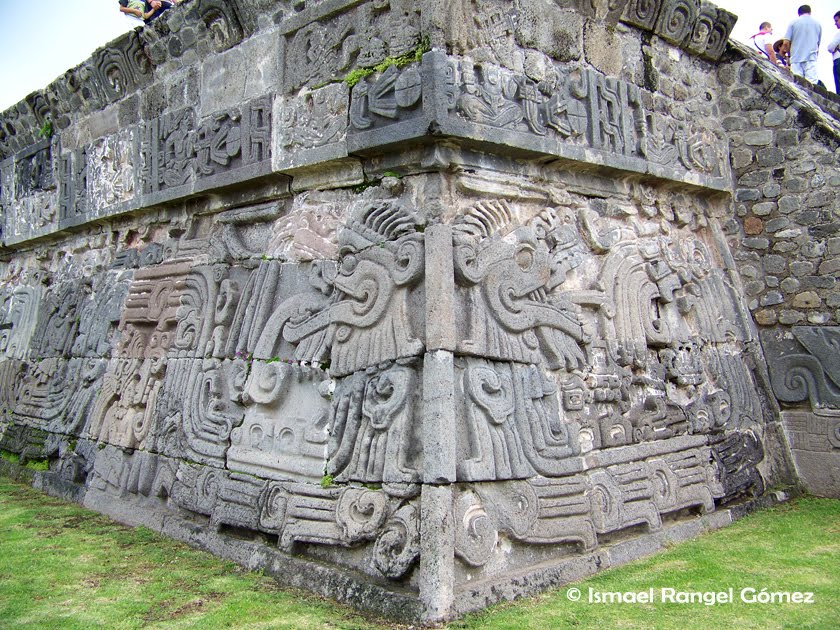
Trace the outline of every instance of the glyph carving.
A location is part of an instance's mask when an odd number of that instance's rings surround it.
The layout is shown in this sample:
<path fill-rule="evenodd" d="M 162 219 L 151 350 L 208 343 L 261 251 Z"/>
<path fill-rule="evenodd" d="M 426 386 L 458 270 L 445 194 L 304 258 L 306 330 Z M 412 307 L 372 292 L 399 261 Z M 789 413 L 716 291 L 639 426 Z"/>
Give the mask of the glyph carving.
<path fill-rule="evenodd" d="M 511 230 L 514 219 L 510 206 L 504 201 L 479 203 L 469 210 L 456 224 L 454 242 L 455 272 L 465 315 L 459 326 L 459 350 L 464 353 L 529 363 L 541 363 L 544 356 L 549 367 L 572 369 L 583 366 L 584 356 L 581 346 L 587 338 L 577 314 L 577 308 L 555 289 L 560 282 L 559 276 L 552 277 L 548 247 L 533 227 L 522 227 Z"/>
<path fill-rule="evenodd" d="M 662 38 L 676 45 L 682 45 L 691 34 L 699 14 L 700 0 L 664 0 L 656 22 L 654 30 Z"/>
<path fill-rule="evenodd" d="M 339 380 L 335 390 L 330 418 L 330 441 L 328 471 L 341 481 L 408 483 L 418 481 L 421 469 L 420 429 L 414 410 L 417 385 L 417 376 L 411 366 L 396 364 L 380 370 L 361 371 Z"/>
<path fill-rule="evenodd" d="M 651 530 L 661 529 L 661 521 L 659 513 L 653 501 L 653 484 L 643 463 L 631 463 L 611 467 L 606 470 L 599 470 L 589 474 L 591 488 L 588 492 L 592 507 L 593 522 L 598 533 L 606 533 L 618 530 L 634 525 L 644 524 Z"/>
<path fill-rule="evenodd" d="M 313 22 L 304 26 L 289 36 L 287 60 L 294 60 L 294 64 L 287 62 L 287 88 L 292 91 L 304 85 L 312 86 L 324 82 L 353 67 L 372 67 L 389 57 L 397 57 L 415 48 L 420 40 L 419 12 L 413 3 L 402 0 L 388 0 L 384 2 L 365 3 L 345 13 L 340 14 L 329 20 Z"/>
<path fill-rule="evenodd" d="M 399 579 L 406 575 L 419 558 L 420 552 L 420 529 L 419 508 L 415 504 L 407 503 L 395 511 L 383 527 L 376 540 L 373 551 L 373 565 L 385 576 L 392 579 Z"/>
<path fill-rule="evenodd" d="M 783 402 L 792 402 L 809 401 L 813 408 L 824 407 L 837 408 L 840 404 L 840 372 L 837 368 L 837 352 L 840 345 L 840 327 L 816 327 L 796 326 L 788 333 L 777 331 L 767 331 L 762 333 L 762 343 L 768 358 L 772 386 L 776 397 Z"/>
<path fill-rule="evenodd" d="M 421 102 L 423 85 L 418 65 L 411 65 L 401 70 L 395 65 L 390 65 L 387 69 L 375 78 L 364 78 L 354 86 L 351 93 L 350 122 L 353 128 L 363 131 L 374 126 L 377 119 L 397 120 L 406 118 L 408 111 L 416 108 Z"/>
<path fill-rule="evenodd" d="M 311 90 L 304 90 L 294 98 L 286 99 L 283 105 L 281 127 L 282 145 L 286 151 L 294 151 L 300 149 L 311 149 L 339 141 L 343 138 L 347 128 L 348 90 L 344 83 Z"/>
<path fill-rule="evenodd" d="M 147 122 L 141 131 L 139 172 L 144 194 L 185 185 L 197 178 L 209 177 L 222 172 L 260 163 L 270 159 L 272 97 L 263 97 L 245 104 L 242 108 L 218 113 L 199 123 L 192 108 L 185 108 Z"/>
<path fill-rule="evenodd" d="M 111 46 L 100 48 L 91 60 L 90 70 L 92 75 L 90 82 L 97 91 L 97 96 L 102 104 L 111 103 L 134 91 L 143 84 L 145 78 L 151 71 L 152 67 L 137 35 L 134 33 L 129 36 L 119 39 L 120 46 Z"/>
<path fill-rule="evenodd" d="M 188 270 L 187 265 L 167 265 L 137 271 L 128 293 L 119 326 L 120 340 L 116 357 L 111 360 L 94 408 L 88 430 L 92 439 L 97 439 L 128 448 L 143 447 L 154 423 L 157 400 L 165 377 L 168 353 L 178 337 L 178 310 L 180 306 L 179 282 Z"/>
<path fill-rule="evenodd" d="M 330 320 L 335 329 L 332 344 L 330 372 L 337 377 L 390 360 L 418 355 L 423 349 L 418 323 L 410 314 L 413 289 L 421 280 L 424 269 L 423 235 L 415 230 L 423 223 L 418 216 L 398 203 L 390 201 L 364 201 L 353 211 L 352 218 L 339 234 L 338 241 L 342 256 L 334 283 L 339 292 L 338 301 L 330 308 Z"/>
<path fill-rule="evenodd" d="M 18 286 L 3 295 L 2 318 L 0 322 L 0 350 L 5 358 L 24 359 L 29 355 L 30 348 L 34 345 L 33 335 L 38 321 L 37 317 L 43 292 L 40 287 Z"/>
<path fill-rule="evenodd" d="M 48 190 L 54 187 L 52 148 L 49 143 L 43 143 L 26 155 L 15 162 L 15 195 L 17 199 L 21 199 L 36 191 Z"/>
<path fill-rule="evenodd" d="M 560 140 L 572 140 L 602 150 L 630 156 L 644 157 L 646 133 L 645 115 L 638 88 L 615 79 L 611 79 L 589 70 L 581 70 L 577 76 L 555 72 L 547 79 L 539 83 L 526 76 L 520 75 L 490 64 L 475 64 L 467 59 L 455 64 L 453 80 L 460 90 L 456 103 L 457 111 L 468 120 L 485 125 L 545 136 L 559 136 Z"/>
<path fill-rule="evenodd" d="M 469 361 L 464 368 L 462 379 L 465 426 L 460 437 L 463 441 L 458 466 L 459 477 L 472 480 L 485 479 L 505 479 L 532 476 L 536 474 L 555 475 L 566 471 L 565 459 L 580 452 L 577 424 L 569 422 L 562 416 L 558 406 L 556 384 L 533 365 Z"/>
<path fill-rule="evenodd" d="M 293 261 L 305 261 L 321 259 L 335 259 L 338 254 L 336 234 L 340 228 L 346 205 L 345 200 L 328 192 L 320 193 L 314 191 L 304 193 L 296 197 L 288 214 L 278 219 L 274 228 L 274 237 L 266 249 L 270 255 L 286 258 Z"/>
<path fill-rule="evenodd" d="M 109 206 L 129 200 L 135 195 L 133 152 L 133 141 L 130 133 L 123 133 L 118 136 L 102 138 L 91 146 L 86 153 L 86 183 L 90 188 L 88 195 L 92 210 L 101 210 Z M 76 201 L 75 207 L 82 207 Z"/>
<path fill-rule="evenodd" d="M 221 0 L 204 0 L 191 6 L 188 18 L 192 18 L 194 23 L 199 24 L 208 32 L 214 48 L 218 52 L 224 51 L 240 42 L 245 35 L 239 8 L 236 2 L 225 2 Z"/>
<path fill-rule="evenodd" d="M 32 363 L 15 380 L 13 415 L 16 421 L 56 433 L 79 435 L 88 420 L 105 367 L 104 362 L 97 359 L 77 359 L 45 358 Z"/>
<path fill-rule="evenodd" d="M 329 381 L 321 370 L 279 360 L 274 362 L 254 362 L 244 390 L 248 404 L 242 424 L 231 433 L 231 446 L 227 453 L 226 461 L 228 469 L 279 479 L 318 480 L 322 477 L 326 459 L 328 419 L 329 415 Z"/>
<path fill-rule="evenodd" d="M 764 447 L 753 431 L 736 431 L 726 435 L 721 435 L 712 441 L 711 455 L 716 467 L 717 475 L 721 488 L 720 492 L 716 496 L 721 502 L 726 503 L 746 494 L 753 496 L 759 496 L 764 493 L 765 485 L 763 478 L 756 467 L 764 458 Z"/>

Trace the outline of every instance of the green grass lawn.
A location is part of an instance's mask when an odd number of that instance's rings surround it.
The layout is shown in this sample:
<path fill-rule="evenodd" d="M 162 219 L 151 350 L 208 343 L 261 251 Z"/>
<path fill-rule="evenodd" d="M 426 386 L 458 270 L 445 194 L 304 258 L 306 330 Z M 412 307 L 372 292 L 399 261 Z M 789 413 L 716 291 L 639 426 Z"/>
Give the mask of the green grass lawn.
<path fill-rule="evenodd" d="M 145 528 L 128 528 L 78 506 L 53 499 L 17 482 L 0 479 L 0 627 L 15 628 L 226 628 L 396 628 L 315 596 L 281 588 L 277 582 L 160 536 Z M 725 529 L 679 545 L 654 557 L 604 572 L 585 581 L 531 599 L 496 607 L 449 624 L 451 628 L 660 628 L 840 628 L 840 500 L 804 498 L 750 516 Z M 726 592 L 732 587 L 735 601 L 713 605 L 660 602 L 664 586 L 680 592 Z M 743 603 L 740 590 L 813 593 L 813 603 Z M 654 588 L 654 603 L 589 604 L 589 593 L 645 592 Z M 581 590 L 581 602 L 569 601 L 569 587 Z"/>

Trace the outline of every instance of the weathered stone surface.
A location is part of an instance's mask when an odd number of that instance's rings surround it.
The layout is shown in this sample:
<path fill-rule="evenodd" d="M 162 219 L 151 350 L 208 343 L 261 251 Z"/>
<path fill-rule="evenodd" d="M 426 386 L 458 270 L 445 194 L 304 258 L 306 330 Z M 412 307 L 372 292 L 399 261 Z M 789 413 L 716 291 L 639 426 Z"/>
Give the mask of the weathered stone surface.
<path fill-rule="evenodd" d="M 812 491 L 819 496 L 836 496 L 840 490 L 840 418 L 835 410 L 818 410 L 816 411 L 786 411 L 782 413 L 782 421 L 798 473 Z"/>
<path fill-rule="evenodd" d="M 814 408 L 821 407 L 837 408 L 840 398 L 836 392 L 839 371 L 837 367 L 838 358 L 832 347 L 840 330 L 836 327 L 809 327 L 797 326 L 786 332 L 782 330 L 766 331 L 762 334 L 762 343 L 770 359 L 768 363 L 774 391 L 778 399 L 786 402 L 809 401 Z"/>
<path fill-rule="evenodd" d="M 44 484 L 133 523 L 144 523 L 331 596 L 364 595 L 353 603 L 408 620 L 437 623 L 465 610 L 574 578 L 725 523 L 771 488 L 795 481 L 773 395 L 787 412 L 809 414 L 790 444 L 832 435 L 811 419 L 838 405 L 835 352 L 837 223 L 832 213 L 836 130 L 728 38 L 735 17 L 703 1 L 619 2 L 342 0 L 290 2 L 200 0 L 173 9 L 158 24 L 116 41 L 80 68 L 0 117 L 0 203 L 3 217 L 0 309 L 0 448 L 51 462 Z M 837 480 L 818 471 L 819 453 L 834 454 L 821 441 L 819 449 L 793 448 L 802 479 L 832 489 Z M 27 130 L 51 116 L 55 136 L 37 141 Z"/>
<path fill-rule="evenodd" d="M 761 234 L 764 230 L 764 224 L 762 220 L 756 217 L 747 217 L 744 222 L 744 229 L 746 234 L 750 235 L 754 235 Z"/>

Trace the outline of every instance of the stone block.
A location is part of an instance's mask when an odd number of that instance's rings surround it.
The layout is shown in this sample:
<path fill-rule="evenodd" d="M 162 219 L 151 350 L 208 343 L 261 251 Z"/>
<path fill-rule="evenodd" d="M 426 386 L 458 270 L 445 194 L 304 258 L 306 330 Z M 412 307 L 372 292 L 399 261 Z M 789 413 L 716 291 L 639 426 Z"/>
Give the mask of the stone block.
<path fill-rule="evenodd" d="M 835 258 L 823 261 L 819 266 L 819 274 L 832 274 L 840 271 L 840 258 Z"/>
<path fill-rule="evenodd" d="M 764 222 L 760 219 L 756 217 L 746 217 L 744 221 L 744 230 L 745 234 L 750 235 L 756 235 L 761 234 L 764 230 Z"/>
<path fill-rule="evenodd" d="M 784 153 L 781 149 L 774 147 L 766 147 L 762 149 L 759 149 L 756 153 L 756 158 L 759 166 L 766 167 L 770 167 L 779 165 L 785 163 L 785 157 Z"/>
<path fill-rule="evenodd" d="M 274 155 L 274 169 L 279 170 L 289 170 L 347 157 L 346 135 L 348 130 L 349 100 L 349 89 L 342 82 L 311 91 L 305 89 L 293 97 L 276 99 L 273 116 L 274 124 L 274 145 L 281 148 Z"/>
<path fill-rule="evenodd" d="M 765 250 L 769 248 L 770 242 L 767 238 L 752 237 L 750 238 L 746 238 L 742 240 L 742 245 L 745 247 L 750 249 Z"/>
<path fill-rule="evenodd" d="M 815 268 L 814 264 L 808 261 L 796 261 L 790 263 L 790 270 L 793 275 L 798 277 L 812 274 Z"/>
<path fill-rule="evenodd" d="M 778 318 L 776 312 L 773 310 L 768 309 L 766 310 L 761 310 L 754 313 L 754 318 L 757 324 L 761 326 L 772 326 L 777 322 Z"/>
<path fill-rule="evenodd" d="M 806 291 L 793 296 L 792 305 L 795 308 L 816 308 L 821 305 L 822 301 L 818 294 L 813 291 Z"/>
<path fill-rule="evenodd" d="M 763 124 L 768 127 L 776 127 L 785 123 L 787 115 L 785 109 L 775 109 L 766 113 L 763 120 Z"/>
<path fill-rule="evenodd" d="M 788 277 L 783 280 L 780 284 L 781 289 L 786 293 L 794 293 L 799 290 L 801 285 L 801 281 L 795 278 Z"/>
<path fill-rule="evenodd" d="M 736 201 L 746 202 L 751 201 L 755 201 L 760 199 L 761 195 L 760 191 L 756 189 L 748 188 L 740 188 L 735 192 L 735 197 Z"/>
<path fill-rule="evenodd" d="M 522 47 L 535 49 L 559 61 L 571 61 L 580 58 L 582 51 L 582 43 L 583 21 L 581 16 L 575 12 L 546 10 L 551 7 L 542 0 L 523 0 L 518 6 L 519 10 L 515 28 L 516 41 Z M 590 40 L 588 48 L 592 50 L 600 44 Z"/>
<path fill-rule="evenodd" d="M 801 208 L 802 201 L 799 197 L 787 195 L 779 198 L 778 203 L 779 211 L 785 214 L 789 214 Z"/>
<path fill-rule="evenodd" d="M 814 411 L 786 411 L 782 413 L 782 422 L 798 472 L 806 489 L 817 496 L 836 496 L 840 490 L 840 423 L 837 413 L 830 410 L 818 410 Z"/>
<path fill-rule="evenodd" d="M 201 86 L 200 99 L 202 114 L 208 115 L 235 107 L 243 103 L 270 93 L 279 82 L 279 69 L 282 63 L 279 33 L 269 32 L 250 38 L 239 46 L 217 55 L 210 56 L 201 66 Z"/>
<path fill-rule="evenodd" d="M 768 254 L 763 259 L 763 263 L 764 271 L 769 274 L 781 274 L 785 272 L 787 262 L 784 256 L 773 254 Z"/>
<path fill-rule="evenodd" d="M 771 306 L 783 303 L 784 301 L 782 294 L 776 291 L 771 291 L 762 296 L 760 300 L 760 306 L 764 307 Z"/>
<path fill-rule="evenodd" d="M 749 131 L 744 133 L 744 141 L 749 146 L 767 146 L 773 142 L 774 135 L 772 130 L 758 130 L 756 131 Z"/>
<path fill-rule="evenodd" d="M 774 233 L 779 231 L 789 226 L 790 224 L 790 220 L 784 217 L 768 220 L 765 225 L 765 229 L 770 233 Z"/>

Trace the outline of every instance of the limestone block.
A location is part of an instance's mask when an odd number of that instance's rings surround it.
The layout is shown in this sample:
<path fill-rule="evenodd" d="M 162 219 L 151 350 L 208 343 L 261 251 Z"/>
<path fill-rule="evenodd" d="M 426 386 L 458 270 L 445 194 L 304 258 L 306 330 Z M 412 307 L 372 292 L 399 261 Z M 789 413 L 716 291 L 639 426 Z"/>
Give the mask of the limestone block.
<path fill-rule="evenodd" d="M 133 358 L 114 358 L 109 361 L 91 408 L 83 437 L 127 449 L 143 449 L 151 447 L 153 431 L 157 419 L 156 409 L 167 368 L 167 360 L 158 354 L 145 359 Z"/>
<path fill-rule="evenodd" d="M 13 165 L 6 166 L 3 183 L 8 197 L 6 204 L 12 211 L 4 216 L 4 237 L 8 239 L 18 239 L 30 237 L 58 223 L 59 213 L 57 199 L 55 194 L 56 184 L 54 157 L 55 151 L 48 140 L 43 140 L 29 147 L 16 156 Z"/>
<path fill-rule="evenodd" d="M 107 495 L 123 496 L 127 493 L 144 497 L 163 498 L 170 495 L 178 466 L 177 462 L 156 454 L 139 451 L 131 453 L 111 445 L 106 445 L 96 453 L 89 481 L 89 485 L 91 489 Z M 86 497 L 85 506 L 97 510 L 100 500 L 95 493 Z"/>
<path fill-rule="evenodd" d="M 347 219 L 346 213 L 351 203 L 346 191 L 308 191 L 295 196 L 290 210 L 277 219 L 272 228 L 272 238 L 263 251 L 270 257 L 296 262 L 304 262 L 314 260 L 334 260 L 338 258 L 337 234 Z"/>
<path fill-rule="evenodd" d="M 189 107 L 146 122 L 141 126 L 140 153 L 140 190 L 150 201 L 160 197 L 164 191 L 170 196 L 221 185 L 241 175 L 253 177 L 268 172 L 271 163 L 272 119 L 272 96 L 258 98 L 232 109 L 215 113 L 206 118 L 199 120 L 195 110 Z"/>
<path fill-rule="evenodd" d="M 760 496 L 765 492 L 765 482 L 756 466 L 765 458 L 764 448 L 761 441 L 756 437 L 754 431 L 734 432 L 726 435 L 718 434 L 710 442 L 712 446 L 711 452 L 720 484 L 720 492 L 715 495 L 716 499 L 724 504 L 745 495 Z"/>
<path fill-rule="evenodd" d="M 119 38 L 109 46 L 98 50 L 83 68 L 84 77 L 90 84 L 97 103 L 101 106 L 114 102 L 129 93 L 148 84 L 151 78 L 152 67 L 148 59 L 143 53 L 142 44 L 136 31 L 130 31 Z"/>
<path fill-rule="evenodd" d="M 428 117 L 424 115 L 424 83 L 428 84 L 429 78 L 425 82 L 419 64 L 412 64 L 400 69 L 393 64 L 381 73 L 360 79 L 353 87 L 350 96 L 348 140 L 348 149 L 352 150 L 390 143 L 403 138 L 415 138 L 423 134 L 428 125 Z"/>
<path fill-rule="evenodd" d="M 33 335 L 37 326 L 40 303 L 44 292 L 42 287 L 36 286 L 19 285 L 15 287 L 4 287 L 1 295 L 3 300 L 2 313 L 2 329 L 0 329 L 0 349 L 4 358 L 15 359 L 25 359 L 30 353 L 32 346 L 36 345 Z"/>
<path fill-rule="evenodd" d="M 419 504 L 414 493 L 403 494 L 396 486 L 381 491 L 355 487 L 322 487 L 318 485 L 290 482 L 266 481 L 212 467 L 180 463 L 172 487 L 172 500 L 184 509 L 209 516 L 211 526 L 219 528 L 230 526 L 266 532 L 277 536 L 282 549 L 290 550 L 299 543 L 304 543 L 307 549 L 320 548 L 323 553 L 329 553 L 327 547 L 346 547 L 363 545 L 365 550 L 361 560 L 348 560 L 358 570 L 381 578 L 400 579 L 412 570 L 419 556 Z"/>
<path fill-rule="evenodd" d="M 166 360 L 154 385 L 155 401 L 154 415 L 146 444 L 157 452 L 208 465 L 223 466 L 226 461 L 226 453 L 230 446 L 232 432 L 241 425 L 245 414 L 243 393 L 248 366 L 241 361 L 223 361 L 216 359 L 194 359 L 183 358 Z"/>
<path fill-rule="evenodd" d="M 554 476 L 579 469 L 581 464 L 574 456 L 580 453 L 577 424 L 563 417 L 558 408 L 556 383 L 542 376 L 535 366 L 468 360 L 456 366 L 456 399 L 461 402 L 456 411 L 458 420 L 457 449 L 457 473 L 459 479 L 472 481 L 529 477 L 538 474 Z"/>
<path fill-rule="evenodd" d="M 422 219 L 409 208 L 393 201 L 363 201 L 355 208 L 351 221 L 338 235 L 339 248 L 347 253 L 342 257 L 334 282 L 340 298 L 329 310 L 330 323 L 336 327 L 331 353 L 330 374 L 341 376 L 390 360 L 419 356 L 425 347 L 422 339 L 424 325 L 416 320 L 422 316 L 422 309 L 410 308 L 419 294 L 414 289 L 421 280 L 425 266 L 422 233 L 416 230 L 423 225 Z"/>
<path fill-rule="evenodd" d="M 582 51 L 581 34 L 583 21 L 580 15 L 574 12 L 553 10 L 551 4 L 542 0 L 523 0 L 518 3 L 515 33 L 517 43 L 522 47 L 535 49 L 559 61 L 573 61 L 580 58 Z"/>
<path fill-rule="evenodd" d="M 14 404 L 9 407 L 15 422 L 35 427 L 54 433 L 80 435 L 94 410 L 98 392 L 104 383 L 107 361 L 103 359 L 60 358 L 54 357 L 39 360 L 31 363 L 19 373 L 13 374 L 15 397 Z"/>
<path fill-rule="evenodd" d="M 423 430 L 419 408 L 423 395 L 417 367 L 413 362 L 399 361 L 384 367 L 362 371 L 338 380 L 333 397 L 334 402 L 330 418 L 330 435 L 328 472 L 341 482 L 354 481 L 365 483 L 414 483 L 421 479 L 423 468 Z"/>

